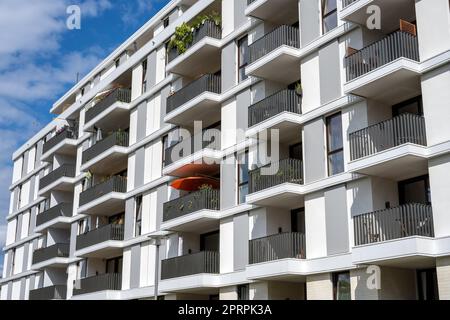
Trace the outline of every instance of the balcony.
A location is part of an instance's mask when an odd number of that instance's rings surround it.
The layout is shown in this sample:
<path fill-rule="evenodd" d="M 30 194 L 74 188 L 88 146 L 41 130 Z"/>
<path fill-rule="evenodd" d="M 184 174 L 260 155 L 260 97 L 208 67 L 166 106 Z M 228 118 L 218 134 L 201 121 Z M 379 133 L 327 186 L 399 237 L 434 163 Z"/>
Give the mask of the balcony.
<path fill-rule="evenodd" d="M 62 266 L 66 265 L 69 254 L 70 247 L 69 244 L 56 244 L 54 245 L 40 249 L 34 251 L 33 255 L 32 264 L 35 265 L 40 265 L 46 262 L 50 262 L 44 266 Z"/>
<path fill-rule="evenodd" d="M 56 286 L 51 286 L 37 289 L 33 290 L 30 290 L 29 295 L 29 300 L 65 300 L 66 298 L 67 286 L 65 285 L 54 285 Z"/>
<path fill-rule="evenodd" d="M 92 172 L 100 174 L 106 174 L 112 172 L 117 172 L 126 167 L 127 161 L 127 148 L 129 145 L 129 132 L 114 132 L 91 147 L 83 152 L 82 157 L 82 171 L 89 170 Z M 97 162 L 92 160 L 97 159 Z"/>
<path fill-rule="evenodd" d="M 205 21 L 203 25 L 193 33 L 193 40 L 184 53 L 179 54 L 177 48 L 171 49 L 168 54 L 168 62 L 166 70 L 169 72 L 189 77 L 194 77 L 220 68 L 221 60 L 221 55 L 220 55 L 222 31 L 221 26 L 217 26 L 213 21 Z"/>
<path fill-rule="evenodd" d="M 203 251 L 198 253 L 167 259 L 161 261 L 161 280 L 201 274 L 219 274 L 219 253 L 212 251 Z"/>
<path fill-rule="evenodd" d="M 420 93 L 420 75 L 418 42 L 417 37 L 409 33 L 402 31 L 397 31 L 382 39 L 350 55 L 345 58 L 347 83 L 343 86 L 346 94 L 353 94 L 392 104 L 397 103 Z"/>
<path fill-rule="evenodd" d="M 68 191 L 73 188 L 73 178 L 75 178 L 75 166 L 67 164 L 63 164 L 45 176 L 40 179 L 39 185 L 39 189 L 40 193 L 45 193 L 41 190 L 51 189 L 48 187 L 53 186 L 53 190 L 59 190 Z"/>
<path fill-rule="evenodd" d="M 82 211 L 93 214 L 112 215 L 123 211 L 124 207 L 125 194 L 127 189 L 127 178 L 120 176 L 114 176 L 84 191 L 80 195 L 79 204 Z"/>
<path fill-rule="evenodd" d="M 73 205 L 72 203 L 59 203 L 59 204 L 43 212 L 38 214 L 36 218 L 36 231 L 39 232 L 46 230 L 44 225 L 50 226 L 50 225 L 54 228 L 69 228 L 70 226 L 69 222 L 72 215 Z"/>
<path fill-rule="evenodd" d="M 128 105 L 131 101 L 131 90 L 122 88 L 118 88 L 113 90 L 100 101 L 92 107 L 86 111 L 85 116 L 85 122 L 86 124 L 85 129 L 89 129 L 93 127 L 94 123 L 98 126 L 103 126 L 104 123 L 121 123 L 124 116 L 125 115 L 129 114 Z M 104 119 L 107 113 L 109 118 Z M 98 119 L 97 121 L 93 121 L 94 119 Z"/>
<path fill-rule="evenodd" d="M 76 241 L 76 250 L 79 251 L 83 249 L 83 254 L 78 251 L 76 256 L 91 257 L 97 257 L 108 258 L 116 256 L 120 254 L 121 246 L 113 242 L 119 242 L 124 240 L 124 225 L 114 224 L 109 224 L 87 233 L 78 235 Z M 96 246 L 91 250 L 84 250 L 88 248 Z"/>
<path fill-rule="evenodd" d="M 163 208 L 163 220 L 164 228 L 169 228 L 170 230 L 185 231 L 192 231 L 200 228 L 204 228 L 208 227 L 218 219 L 217 213 L 220 208 L 220 190 L 204 189 L 189 194 L 174 200 L 164 203 Z M 175 220 L 179 218 L 183 221 L 177 224 Z"/>
<path fill-rule="evenodd" d="M 179 125 L 187 123 L 191 123 L 196 120 L 203 120 L 211 117 L 215 119 L 220 112 L 221 75 L 217 75 L 207 74 L 195 80 L 172 95 L 167 98 L 167 115 L 164 121 Z"/>
<path fill-rule="evenodd" d="M 267 165 L 256 169 L 249 172 L 249 194 L 246 198 L 246 202 L 250 204 L 288 208 L 295 208 L 300 200 L 299 196 L 304 194 L 301 186 L 303 183 L 303 168 L 302 161 L 297 159 L 284 159 L 276 163 Z"/>
<path fill-rule="evenodd" d="M 249 65 L 246 69 L 247 74 L 253 76 L 274 81 L 285 84 L 292 83 L 300 78 L 300 67 L 299 65 L 300 57 L 298 48 L 300 47 L 299 36 L 299 29 L 292 26 L 282 25 L 254 42 L 249 47 Z"/>
<path fill-rule="evenodd" d="M 381 176 L 392 179 L 405 179 L 412 175 L 414 176 L 421 172 L 426 172 L 427 168 L 427 163 L 424 145 L 427 145 L 425 125 L 424 117 L 412 114 L 406 113 L 393 118 L 349 134 L 350 154 L 351 161 L 348 169 L 353 172 Z"/>
<path fill-rule="evenodd" d="M 253 17 L 276 24 L 284 23 L 289 25 L 294 23 L 298 20 L 299 16 L 298 5 L 298 1 L 294 0 L 247 0 L 247 7 L 245 11 L 245 15 Z"/>
<path fill-rule="evenodd" d="M 305 234 L 294 232 L 292 233 L 282 233 L 252 240 L 249 243 L 249 264 L 255 264 L 290 258 L 297 259 L 306 259 L 306 249 Z"/>
<path fill-rule="evenodd" d="M 50 159 L 52 154 L 50 151 L 56 152 L 60 154 L 69 155 L 76 155 L 76 146 L 77 132 L 78 128 L 74 127 L 65 126 L 58 131 L 54 136 L 44 143 L 42 151 L 42 156 L 43 154 L 42 160 L 44 161 Z"/>
<path fill-rule="evenodd" d="M 78 280 L 75 281 L 75 287 L 73 290 L 73 295 L 78 295 L 92 293 L 101 291 L 112 290 L 121 290 L 122 286 L 122 274 L 118 273 L 108 273 L 106 274 L 93 276 Z"/>

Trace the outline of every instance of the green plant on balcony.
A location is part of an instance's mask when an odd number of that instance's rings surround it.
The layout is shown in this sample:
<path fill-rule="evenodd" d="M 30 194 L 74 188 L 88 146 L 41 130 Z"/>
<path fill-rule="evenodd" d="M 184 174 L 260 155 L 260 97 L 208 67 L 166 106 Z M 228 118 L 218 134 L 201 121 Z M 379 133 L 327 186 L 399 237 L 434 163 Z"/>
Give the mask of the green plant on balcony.
<path fill-rule="evenodd" d="M 298 96 L 301 96 L 303 94 L 303 90 L 302 85 L 300 81 L 298 81 L 295 85 L 295 91 Z"/>

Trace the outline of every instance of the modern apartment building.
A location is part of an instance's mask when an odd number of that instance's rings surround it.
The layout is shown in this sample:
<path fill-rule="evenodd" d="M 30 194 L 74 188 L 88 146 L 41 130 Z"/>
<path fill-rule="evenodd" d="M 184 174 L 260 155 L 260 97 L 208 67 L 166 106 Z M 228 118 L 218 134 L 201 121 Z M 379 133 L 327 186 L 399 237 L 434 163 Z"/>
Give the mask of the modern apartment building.
<path fill-rule="evenodd" d="M 173 0 L 50 108 L 56 118 L 13 154 L 14 168 L 1 289 L 1 299 L 154 299 L 222 299 L 233 300 L 282 299 L 450 299 L 450 0 Z M 220 135 L 208 134 L 207 129 L 220 129 Z M 178 42 L 171 40 L 177 27 Z M 372 28 L 379 17 L 381 28 Z"/>

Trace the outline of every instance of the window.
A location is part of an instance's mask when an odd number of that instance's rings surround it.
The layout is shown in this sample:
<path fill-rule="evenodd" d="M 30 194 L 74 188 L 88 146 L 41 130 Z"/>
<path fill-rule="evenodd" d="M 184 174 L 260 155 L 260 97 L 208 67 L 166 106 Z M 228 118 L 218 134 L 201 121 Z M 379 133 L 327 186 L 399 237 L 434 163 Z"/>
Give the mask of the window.
<path fill-rule="evenodd" d="M 398 182 L 399 197 L 400 205 L 411 203 L 431 204 L 431 193 L 430 189 L 429 176 L 425 175 L 402 181 Z"/>
<path fill-rule="evenodd" d="M 110 259 L 106 261 L 106 273 L 109 274 L 113 273 L 117 273 L 121 274 L 122 272 L 122 265 L 123 261 L 122 257 L 118 257 L 116 258 Z"/>
<path fill-rule="evenodd" d="M 202 234 L 200 236 L 200 251 L 209 251 L 218 252 L 219 250 L 220 236 L 220 232 L 218 231 L 213 231 L 213 232 Z"/>
<path fill-rule="evenodd" d="M 238 204 L 240 204 L 245 203 L 246 199 L 245 199 L 248 194 L 249 175 L 248 164 L 248 151 L 246 151 L 245 154 L 241 154 L 239 158 L 238 165 Z"/>
<path fill-rule="evenodd" d="M 249 58 L 248 37 L 247 35 L 239 40 L 238 41 L 238 81 L 239 83 L 248 78 L 248 77 L 245 73 L 245 69 L 248 64 Z"/>
<path fill-rule="evenodd" d="M 162 155 L 162 166 L 163 168 L 167 165 L 165 163 L 166 161 L 166 151 L 169 147 L 168 142 L 168 135 L 165 135 L 162 139 L 162 148 L 163 146 Z"/>
<path fill-rule="evenodd" d="M 163 21 L 163 27 L 166 28 L 169 26 L 170 19 L 168 18 L 170 17 L 166 17 Z"/>
<path fill-rule="evenodd" d="M 146 58 L 142 63 L 143 72 L 142 75 L 142 92 L 145 93 L 147 89 L 147 65 L 148 63 Z"/>
<path fill-rule="evenodd" d="M 291 211 L 291 231 L 300 233 L 305 234 L 305 212 L 304 208 L 298 208 L 300 209 L 295 209 Z"/>
<path fill-rule="evenodd" d="M 142 227 L 142 195 L 141 195 L 135 198 L 135 205 L 136 209 L 135 216 L 135 237 L 139 236 L 141 235 Z"/>
<path fill-rule="evenodd" d="M 323 34 L 325 34 L 333 29 L 337 27 L 337 0 L 322 0 L 322 24 Z"/>
<path fill-rule="evenodd" d="M 342 124 L 341 113 L 338 113 L 331 116 L 326 119 L 327 133 L 327 145 L 328 167 L 328 175 L 331 176 L 340 173 L 344 171 L 343 145 Z"/>
<path fill-rule="evenodd" d="M 422 98 L 423 97 L 419 96 L 412 99 L 403 102 L 393 106 L 392 109 L 393 117 L 398 116 L 405 113 L 409 113 L 419 115 L 423 115 Z"/>
<path fill-rule="evenodd" d="M 419 300 L 439 300 L 439 297 L 436 268 L 431 269 L 421 270 L 417 270 L 417 276 L 418 290 Z"/>
<path fill-rule="evenodd" d="M 339 273 L 333 273 L 332 278 L 333 276 L 333 294 L 334 300 L 351 300 L 350 276 L 350 272 L 341 272 Z"/>
<path fill-rule="evenodd" d="M 249 300 L 249 285 L 247 284 L 243 285 L 241 285 L 237 286 L 237 299 L 240 300 Z"/>
<path fill-rule="evenodd" d="M 9 260 L 11 261 L 10 276 L 14 274 L 15 265 L 16 249 L 17 248 L 13 248 L 10 252 L 10 256 Z"/>

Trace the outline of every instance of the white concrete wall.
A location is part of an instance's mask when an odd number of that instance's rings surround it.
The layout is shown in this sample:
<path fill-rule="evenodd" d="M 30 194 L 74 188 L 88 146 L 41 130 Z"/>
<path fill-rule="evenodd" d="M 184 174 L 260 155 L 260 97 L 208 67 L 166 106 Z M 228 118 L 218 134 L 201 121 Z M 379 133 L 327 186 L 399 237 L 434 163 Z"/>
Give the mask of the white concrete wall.
<path fill-rule="evenodd" d="M 305 196 L 305 217 L 306 241 L 306 250 L 307 258 L 310 259 L 319 257 L 323 257 L 327 255 L 326 234 L 325 201 L 323 191 L 318 193 L 310 194 Z"/>
<path fill-rule="evenodd" d="M 324 274 L 319 274 L 307 276 L 307 300 L 333 300 L 333 287 L 332 278 L 330 273 L 322 273 Z"/>
<path fill-rule="evenodd" d="M 234 257 L 233 253 L 234 235 L 233 219 L 231 218 L 229 219 L 225 219 L 221 220 L 220 225 L 220 272 L 225 273 L 234 272 Z"/>
<path fill-rule="evenodd" d="M 450 155 L 444 155 L 444 156 L 433 159 L 429 161 L 429 173 L 431 192 L 431 196 L 433 212 L 433 220 L 435 237 L 442 237 L 450 235 L 450 216 L 447 209 L 450 208 Z"/>

